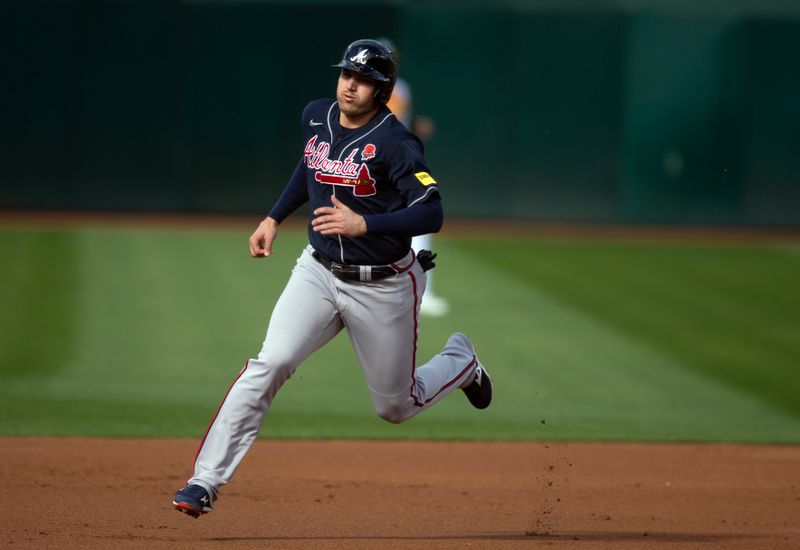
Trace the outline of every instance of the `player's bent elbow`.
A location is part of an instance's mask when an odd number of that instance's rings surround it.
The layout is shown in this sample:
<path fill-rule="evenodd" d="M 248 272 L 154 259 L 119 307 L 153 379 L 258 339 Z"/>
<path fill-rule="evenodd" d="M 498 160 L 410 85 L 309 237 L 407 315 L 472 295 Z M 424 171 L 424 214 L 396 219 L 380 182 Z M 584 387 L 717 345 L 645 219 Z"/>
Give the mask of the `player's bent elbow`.
<path fill-rule="evenodd" d="M 443 225 L 444 217 L 443 209 L 440 201 L 434 201 L 431 206 L 431 215 L 429 218 L 429 223 L 431 224 L 427 233 L 438 233 L 441 229 Z"/>

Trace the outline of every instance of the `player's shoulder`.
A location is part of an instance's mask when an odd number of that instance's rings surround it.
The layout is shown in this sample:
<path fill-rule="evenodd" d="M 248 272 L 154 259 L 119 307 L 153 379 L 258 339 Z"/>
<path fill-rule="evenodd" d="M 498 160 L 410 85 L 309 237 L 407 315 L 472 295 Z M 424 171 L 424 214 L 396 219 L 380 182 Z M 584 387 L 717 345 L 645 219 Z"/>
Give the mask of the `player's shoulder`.
<path fill-rule="evenodd" d="M 419 142 L 419 140 L 388 108 L 384 106 L 376 115 L 376 119 L 380 121 L 378 129 L 388 134 L 391 134 L 392 138 L 397 141 L 408 141 Z"/>
<path fill-rule="evenodd" d="M 323 98 L 310 101 L 303 110 L 301 120 L 304 123 L 313 118 L 325 120 L 331 110 L 336 104 L 336 100 L 331 98 Z"/>
<path fill-rule="evenodd" d="M 386 131 L 391 132 L 393 141 L 397 143 L 397 147 L 422 154 L 424 154 L 424 147 L 422 141 L 414 134 L 401 122 L 393 115 L 390 118 Z"/>

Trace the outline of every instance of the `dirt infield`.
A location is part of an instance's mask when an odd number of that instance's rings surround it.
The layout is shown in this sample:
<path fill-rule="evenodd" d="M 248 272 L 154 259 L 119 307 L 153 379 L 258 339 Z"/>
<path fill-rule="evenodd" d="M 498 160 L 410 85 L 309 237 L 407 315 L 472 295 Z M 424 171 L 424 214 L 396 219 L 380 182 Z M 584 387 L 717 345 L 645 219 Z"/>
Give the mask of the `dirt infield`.
<path fill-rule="evenodd" d="M 213 548 L 521 548 L 640 549 L 659 548 L 779 549 L 800 548 L 800 447 L 713 445 L 645 445 L 641 444 L 300 441 L 258 441 L 212 513 L 196 520 L 172 510 L 171 497 L 189 473 L 196 442 L 187 440 L 27 438 L 0 438 L 0 467 L 4 508 L 0 525 L 0 548 L 167 548 L 171 550 Z"/>

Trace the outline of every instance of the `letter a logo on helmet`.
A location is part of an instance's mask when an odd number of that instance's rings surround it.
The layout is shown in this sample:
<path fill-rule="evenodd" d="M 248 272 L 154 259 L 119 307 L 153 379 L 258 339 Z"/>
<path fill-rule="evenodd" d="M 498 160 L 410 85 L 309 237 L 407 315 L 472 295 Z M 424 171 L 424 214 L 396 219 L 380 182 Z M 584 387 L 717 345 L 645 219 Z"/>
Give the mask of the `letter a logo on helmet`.
<path fill-rule="evenodd" d="M 363 65 L 367 63 L 367 57 L 368 49 L 361 49 L 357 55 L 350 57 L 350 61 Z"/>

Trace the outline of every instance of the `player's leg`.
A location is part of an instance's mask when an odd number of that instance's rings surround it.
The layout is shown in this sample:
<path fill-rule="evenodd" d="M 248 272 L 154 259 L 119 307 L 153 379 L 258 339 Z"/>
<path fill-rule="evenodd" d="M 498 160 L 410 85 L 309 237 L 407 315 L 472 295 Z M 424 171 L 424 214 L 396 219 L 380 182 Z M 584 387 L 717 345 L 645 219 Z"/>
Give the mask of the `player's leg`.
<path fill-rule="evenodd" d="M 430 233 L 425 235 L 420 235 L 412 237 L 412 242 L 411 246 L 414 251 L 418 252 L 421 250 L 426 249 L 431 250 L 431 243 L 432 241 Z"/>
<path fill-rule="evenodd" d="M 335 305 L 331 288 L 328 284 L 329 275 L 306 249 L 299 259 L 286 286 L 273 311 L 262 348 L 257 358 L 249 359 L 230 389 L 211 424 L 197 454 L 194 477 L 188 483 L 200 485 L 208 490 L 212 500 L 216 498 L 218 489 L 229 481 L 255 438 L 276 393 L 301 362 L 335 336 L 343 326 Z"/>
<path fill-rule="evenodd" d="M 427 272 L 428 279 L 426 289 L 423 296 L 420 312 L 424 314 L 439 317 L 445 315 L 449 310 L 449 305 L 448 301 L 435 293 L 434 288 L 434 271 Z M 424 249 L 432 250 L 432 235 L 428 234 L 412 237 L 412 248 L 417 252 Z"/>
<path fill-rule="evenodd" d="M 413 237 L 411 247 L 417 253 L 421 250 L 432 250 L 432 237 L 429 233 L 424 235 L 418 235 Z M 426 273 L 427 277 L 427 283 L 423 295 L 424 299 L 433 294 L 433 272 L 431 271 Z"/>
<path fill-rule="evenodd" d="M 416 262 L 412 270 L 395 278 L 382 281 L 380 285 L 352 285 L 343 289 L 348 301 L 343 311 L 343 320 L 360 363 L 377 413 L 387 421 L 398 423 L 408 419 L 429 407 L 454 390 L 470 383 L 475 377 L 478 364 L 473 347 L 468 338 L 461 334 L 455 334 L 449 338 L 443 350 L 423 365 L 416 366 L 419 300 L 425 288 L 425 274 Z"/>

